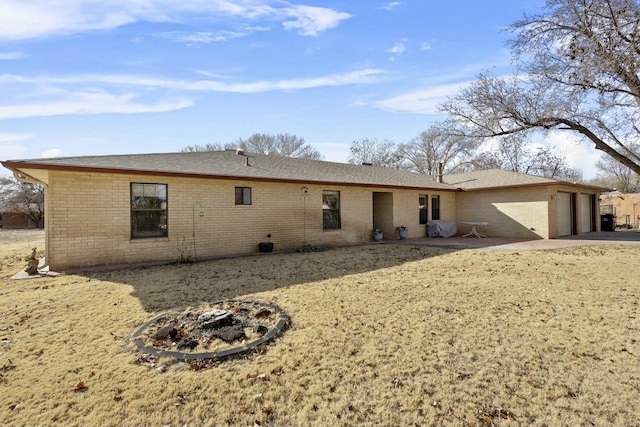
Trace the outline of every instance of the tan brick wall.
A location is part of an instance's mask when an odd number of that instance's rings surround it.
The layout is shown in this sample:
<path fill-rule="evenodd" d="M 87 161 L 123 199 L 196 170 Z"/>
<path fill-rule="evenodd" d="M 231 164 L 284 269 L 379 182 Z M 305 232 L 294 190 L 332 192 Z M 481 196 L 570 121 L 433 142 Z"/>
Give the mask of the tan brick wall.
<path fill-rule="evenodd" d="M 485 221 L 489 223 L 486 227 L 482 227 L 478 229 L 482 234 L 498 237 L 549 238 L 549 194 L 546 186 L 529 188 L 464 192 L 457 194 L 457 217 L 459 234 L 466 234 L 472 227 L 459 223 L 467 221 Z"/>
<path fill-rule="evenodd" d="M 258 242 L 272 241 L 276 250 L 299 247 L 304 243 L 315 245 L 349 244 L 370 241 L 373 224 L 373 191 L 393 191 L 394 203 L 392 224 L 409 226 L 410 237 L 424 236 L 418 224 L 418 191 L 382 189 L 332 185 L 315 185 L 153 176 L 63 172 L 51 172 L 47 192 L 47 248 L 49 265 L 53 270 L 102 265 L 123 265 L 147 262 L 177 260 L 180 256 L 200 258 L 258 252 Z M 168 238 L 130 239 L 130 186 L 131 182 L 168 184 Z M 335 190 L 341 193 L 341 230 L 322 230 L 322 190 Z M 252 187 L 252 205 L 235 205 L 235 186 Z M 441 202 L 443 215 L 455 206 L 455 193 L 442 193 Z M 307 186 L 308 192 L 305 198 L 302 188 Z"/>
<path fill-rule="evenodd" d="M 575 231 L 579 234 L 585 228 L 593 229 L 592 225 L 582 225 L 584 221 L 593 222 L 596 227 L 593 231 L 599 231 L 599 211 L 597 205 L 591 215 L 581 211 L 583 207 L 580 201 L 582 195 L 597 195 L 597 191 L 569 186 L 558 185 L 546 187 L 527 187 L 514 189 L 490 190 L 457 193 L 457 222 L 474 221 L 484 221 L 489 222 L 488 226 L 482 228 L 482 232 L 490 236 L 503 237 L 536 238 L 558 238 L 558 193 L 563 192 L 573 194 L 575 199 L 573 219 Z M 465 233 L 469 231 L 470 226 L 458 224 L 460 232 Z"/>

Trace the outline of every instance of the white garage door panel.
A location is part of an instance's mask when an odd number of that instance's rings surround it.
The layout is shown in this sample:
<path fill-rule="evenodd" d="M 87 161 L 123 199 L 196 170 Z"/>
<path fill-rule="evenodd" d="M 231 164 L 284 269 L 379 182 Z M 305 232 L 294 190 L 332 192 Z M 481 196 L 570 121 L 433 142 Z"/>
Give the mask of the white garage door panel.
<path fill-rule="evenodd" d="M 558 216 L 558 236 L 566 236 L 572 234 L 572 219 L 571 198 L 571 194 L 559 192 L 558 195 L 558 208 L 557 212 Z"/>
<path fill-rule="evenodd" d="M 591 195 L 586 194 L 582 194 L 580 197 L 580 233 L 587 233 L 593 231 L 592 228 L 592 210 Z"/>

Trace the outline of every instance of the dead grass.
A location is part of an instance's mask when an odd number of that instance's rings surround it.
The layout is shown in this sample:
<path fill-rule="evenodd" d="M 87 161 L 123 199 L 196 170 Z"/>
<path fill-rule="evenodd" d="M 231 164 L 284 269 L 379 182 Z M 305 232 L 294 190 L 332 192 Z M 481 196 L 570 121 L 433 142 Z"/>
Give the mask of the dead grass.
<path fill-rule="evenodd" d="M 640 254 L 638 246 L 594 246 L 548 251 L 456 250 L 395 245 L 370 245 L 311 253 L 273 254 L 198 263 L 13 281 L 8 278 L 20 269 L 34 239 L 9 244 L 0 233 L 0 425 L 118 426 L 389 425 L 505 426 L 582 425 L 615 426 L 638 423 L 640 392 L 639 296 Z M 228 361 L 205 370 L 193 371 L 183 364 L 173 364 L 164 372 L 138 364 L 127 337 L 135 327 L 166 310 L 228 298 L 245 298 L 279 304 L 292 318 L 292 327 L 264 352 L 248 358 Z"/>

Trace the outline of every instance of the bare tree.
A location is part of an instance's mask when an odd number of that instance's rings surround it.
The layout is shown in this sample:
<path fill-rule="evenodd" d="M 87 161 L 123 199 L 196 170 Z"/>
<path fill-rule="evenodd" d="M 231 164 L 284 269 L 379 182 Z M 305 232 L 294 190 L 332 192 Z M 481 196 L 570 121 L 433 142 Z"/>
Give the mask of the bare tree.
<path fill-rule="evenodd" d="M 554 152 L 552 147 L 535 147 L 525 134 L 513 134 L 498 138 L 497 145 L 490 151 L 483 150 L 471 161 L 474 170 L 481 170 L 494 168 L 545 177 L 552 179 L 557 179 L 574 182 L 582 181 L 582 173 L 568 165 L 565 157 Z"/>
<path fill-rule="evenodd" d="M 14 178 L 4 177 L 0 177 L 0 206 L 8 211 L 16 213 L 24 214 L 40 228 L 44 215 L 44 187 L 34 184 L 22 182 Z"/>
<path fill-rule="evenodd" d="M 200 145 L 187 146 L 180 151 L 185 152 L 194 152 L 215 151 L 240 149 L 252 153 L 278 156 L 303 158 L 315 160 L 322 160 L 323 156 L 302 138 L 288 133 L 273 135 L 255 133 L 247 139 L 241 139 L 236 142 L 223 144 L 219 143 Z"/>
<path fill-rule="evenodd" d="M 640 139 L 640 6 L 636 0 L 547 0 L 545 14 L 527 16 L 511 25 L 510 30 L 516 37 L 510 44 L 518 68 L 516 76 L 501 78 L 482 73 L 476 82 L 442 105 L 442 109 L 466 127 L 467 134 L 472 136 L 491 137 L 534 131 L 565 130 L 575 133 L 636 173 L 640 173 L 640 154 L 632 149 L 630 144 Z"/>
<path fill-rule="evenodd" d="M 596 167 L 602 172 L 602 175 L 599 174 L 599 178 L 607 181 L 620 192 L 625 193 L 632 193 L 640 191 L 640 175 L 636 173 L 628 167 L 616 161 L 609 157 L 603 157 L 596 163 Z"/>
<path fill-rule="evenodd" d="M 287 157 L 293 157 L 310 159 L 315 160 L 322 160 L 323 157 L 321 153 L 315 149 L 302 138 L 288 133 L 282 133 L 275 135 L 270 135 L 257 133 L 246 139 L 240 139 L 236 146 L 246 151 L 255 153 Z"/>
<path fill-rule="evenodd" d="M 351 164 L 369 164 L 377 166 L 400 169 L 401 162 L 401 158 L 398 153 L 396 143 L 386 139 L 382 141 L 375 139 L 371 139 L 365 138 L 365 139 L 353 141 L 350 147 L 350 153 L 346 161 Z"/>
<path fill-rule="evenodd" d="M 190 145 L 182 149 L 181 148 L 181 152 L 198 152 L 215 151 L 219 151 L 229 149 L 235 149 L 236 145 L 232 143 L 223 144 L 219 143 L 210 144 L 212 143 L 206 143 L 208 144 L 201 145 L 195 144 L 197 145 Z"/>
<path fill-rule="evenodd" d="M 438 163 L 442 163 L 445 173 L 464 172 L 470 165 L 471 158 L 480 141 L 476 138 L 469 138 L 459 131 L 451 121 L 433 124 L 428 130 L 421 132 L 419 136 L 406 143 L 398 145 L 398 154 L 403 160 L 403 168 L 420 173 L 436 176 L 438 169 Z"/>
<path fill-rule="evenodd" d="M 530 162 L 526 173 L 543 177 L 573 182 L 582 182 L 582 172 L 576 169 L 572 168 L 568 165 L 565 157 L 556 153 L 549 147 L 538 147 L 531 155 Z"/>

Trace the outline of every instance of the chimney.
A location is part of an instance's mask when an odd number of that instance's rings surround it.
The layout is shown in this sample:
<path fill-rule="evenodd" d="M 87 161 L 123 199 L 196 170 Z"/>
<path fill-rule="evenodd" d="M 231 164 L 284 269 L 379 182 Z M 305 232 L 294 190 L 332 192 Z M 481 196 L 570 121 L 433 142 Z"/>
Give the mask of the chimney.
<path fill-rule="evenodd" d="M 443 164 L 442 162 L 438 162 L 437 167 L 437 175 L 436 179 L 438 183 L 442 183 L 443 181 Z"/>

